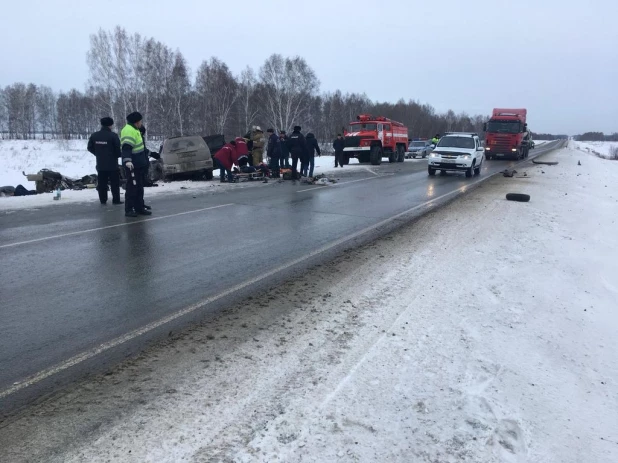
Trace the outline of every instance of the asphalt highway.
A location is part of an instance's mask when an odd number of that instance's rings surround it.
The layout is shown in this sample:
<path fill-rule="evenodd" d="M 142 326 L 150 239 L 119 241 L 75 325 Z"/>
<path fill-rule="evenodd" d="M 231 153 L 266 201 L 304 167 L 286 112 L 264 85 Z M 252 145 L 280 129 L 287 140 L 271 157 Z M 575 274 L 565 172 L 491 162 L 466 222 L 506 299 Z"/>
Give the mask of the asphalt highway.
<path fill-rule="evenodd" d="M 481 176 L 468 179 L 462 174 L 428 177 L 426 160 L 413 160 L 400 163 L 371 166 L 350 165 L 338 172 L 339 184 L 321 187 L 295 182 L 273 182 L 216 194 L 155 196 L 150 202 L 154 216 L 138 219 L 125 219 L 122 207 L 102 207 L 97 203 L 77 204 L 0 214 L 0 259 L 4 271 L 0 283 L 0 414 L 49 393 L 85 374 L 95 373 L 173 331 L 200 320 L 234 300 L 248 296 L 261 287 L 278 284 L 310 265 L 315 265 L 348 247 L 376 238 L 401 221 L 407 221 L 459 195 L 488 176 L 516 163 L 507 161 L 485 161 Z M 531 151 L 531 158 L 562 146 L 563 142 L 553 142 Z"/>

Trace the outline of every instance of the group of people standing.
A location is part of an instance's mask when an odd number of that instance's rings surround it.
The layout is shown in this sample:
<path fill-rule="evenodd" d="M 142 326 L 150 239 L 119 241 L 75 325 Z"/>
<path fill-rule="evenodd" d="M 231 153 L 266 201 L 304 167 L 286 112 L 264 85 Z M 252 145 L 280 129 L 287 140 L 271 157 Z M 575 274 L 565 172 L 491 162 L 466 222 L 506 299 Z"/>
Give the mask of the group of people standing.
<path fill-rule="evenodd" d="M 278 135 L 273 128 L 266 130 L 269 133 L 267 149 L 267 155 L 270 160 L 269 166 L 275 178 L 280 177 L 280 168 L 287 167 L 292 169 L 292 178 L 297 180 L 300 176 L 309 177 L 313 176 L 315 161 L 315 155 L 321 156 L 321 151 L 318 143 L 313 133 L 308 133 L 306 136 L 302 134 L 300 126 L 295 126 L 293 132 L 288 136 L 285 131 L 280 131 Z M 300 172 L 297 168 L 300 160 Z M 290 155 L 292 160 L 291 165 L 289 163 Z"/>
<path fill-rule="evenodd" d="M 87 148 L 96 158 L 96 165 L 98 176 L 97 188 L 101 205 L 108 204 L 108 183 L 111 187 L 112 203 L 117 205 L 125 204 L 125 216 L 152 215 L 151 207 L 144 203 L 144 185 L 148 184 L 149 156 L 158 159 L 160 154 L 147 150 L 144 137 L 146 132 L 140 112 L 133 112 L 126 117 L 127 123 L 123 128 L 119 137 L 112 129 L 114 122 L 111 117 L 101 118 L 101 129 L 90 136 Z M 214 167 L 220 171 L 220 182 L 230 182 L 234 180 L 233 168 L 236 164 L 242 173 L 261 171 L 279 179 L 281 170 L 287 168 L 292 170 L 292 178 L 313 177 L 315 165 L 315 156 L 321 156 L 321 150 L 314 133 L 302 134 L 300 126 L 295 126 L 293 131 L 289 136 L 283 129 L 277 133 L 271 128 L 267 130 L 267 139 L 258 125 L 243 137 L 238 137 L 223 146 L 214 156 Z M 333 145 L 335 152 L 335 167 L 344 165 L 344 139 L 339 134 Z M 122 168 L 126 181 L 125 203 L 120 198 L 120 168 Z M 263 163 L 264 147 L 270 162 L 267 166 Z M 117 164 L 120 158 L 122 167 Z M 298 166 L 300 160 L 300 171 Z"/>
<path fill-rule="evenodd" d="M 301 177 L 313 177 L 315 165 L 315 156 L 321 157 L 321 150 L 315 135 L 311 132 L 306 135 L 302 134 L 300 126 L 295 126 L 293 132 L 288 136 L 285 131 L 281 131 L 277 135 L 273 129 L 268 129 L 269 136 L 268 139 L 267 154 L 270 159 L 270 166 L 274 176 L 278 177 L 280 168 L 284 166 L 284 160 L 286 167 L 292 168 L 292 175 L 293 179 L 297 179 Z M 343 156 L 345 144 L 344 140 L 340 134 L 333 143 L 333 147 L 335 151 L 335 168 L 339 165 L 343 167 Z M 290 155 L 292 159 L 291 166 L 288 165 Z M 298 170 L 298 164 L 300 160 L 300 173 Z"/>
<path fill-rule="evenodd" d="M 112 203 L 116 205 L 124 204 L 120 199 L 120 168 L 118 164 L 118 159 L 122 159 L 122 168 L 126 179 L 125 210 L 125 217 L 136 217 L 140 215 L 152 215 L 151 207 L 144 203 L 144 187 L 146 183 L 150 164 L 149 157 L 158 158 L 158 153 L 151 152 L 146 148 L 144 138 L 146 130 L 142 122 L 142 115 L 138 112 L 133 112 L 126 117 L 127 123 L 123 128 L 120 137 L 111 130 L 114 124 L 113 118 L 105 117 L 101 119 L 101 129 L 91 135 L 86 149 L 96 157 L 96 165 L 98 177 L 97 186 L 100 201 L 102 205 L 107 204 L 109 183 L 112 195 Z"/>

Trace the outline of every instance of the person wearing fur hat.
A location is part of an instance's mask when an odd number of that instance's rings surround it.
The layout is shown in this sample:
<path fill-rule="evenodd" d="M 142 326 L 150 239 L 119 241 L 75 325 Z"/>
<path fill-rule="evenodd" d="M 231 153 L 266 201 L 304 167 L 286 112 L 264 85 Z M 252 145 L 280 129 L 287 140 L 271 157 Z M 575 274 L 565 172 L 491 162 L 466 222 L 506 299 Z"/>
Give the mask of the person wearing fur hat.
<path fill-rule="evenodd" d="M 122 162 L 124 166 L 127 182 L 125 200 L 125 216 L 130 217 L 136 217 L 139 215 L 150 215 L 153 213 L 144 207 L 144 182 L 145 172 L 149 161 L 140 129 L 142 125 L 142 115 L 138 112 L 133 112 L 127 116 L 127 123 L 122 130 L 120 139 L 122 154 Z"/>
<path fill-rule="evenodd" d="M 112 200 L 113 204 L 120 204 L 124 203 L 120 199 L 120 183 L 119 166 L 118 161 L 121 156 L 121 149 L 120 140 L 117 134 L 111 130 L 114 123 L 113 119 L 109 117 L 105 117 L 100 120 L 101 125 L 101 129 L 90 136 L 86 149 L 96 157 L 97 181 L 97 188 L 101 205 L 106 205 L 108 198 L 108 182 L 111 186 Z"/>

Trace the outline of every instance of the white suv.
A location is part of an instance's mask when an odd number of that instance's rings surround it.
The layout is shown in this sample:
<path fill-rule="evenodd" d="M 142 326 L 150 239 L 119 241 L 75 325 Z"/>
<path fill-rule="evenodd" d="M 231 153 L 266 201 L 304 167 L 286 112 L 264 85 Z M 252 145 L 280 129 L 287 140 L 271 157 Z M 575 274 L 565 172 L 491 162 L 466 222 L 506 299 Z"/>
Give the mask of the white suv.
<path fill-rule="evenodd" d="M 443 174 L 448 171 L 464 171 L 467 177 L 480 174 L 481 169 L 484 158 L 484 149 L 477 134 L 471 133 L 449 133 L 442 136 L 435 149 L 430 154 L 428 160 L 428 171 L 429 175 L 435 175 L 438 170 Z"/>

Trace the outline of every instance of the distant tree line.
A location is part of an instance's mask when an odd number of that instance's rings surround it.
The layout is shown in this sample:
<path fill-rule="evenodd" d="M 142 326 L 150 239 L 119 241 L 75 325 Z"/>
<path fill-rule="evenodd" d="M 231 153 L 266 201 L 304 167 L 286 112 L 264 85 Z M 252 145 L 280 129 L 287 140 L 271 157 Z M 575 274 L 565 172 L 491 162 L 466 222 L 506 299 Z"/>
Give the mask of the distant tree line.
<path fill-rule="evenodd" d="M 224 62 L 215 57 L 201 63 L 193 76 L 181 51 L 174 51 L 159 41 L 136 34 L 130 35 L 120 26 L 111 31 L 100 30 L 91 36 L 87 60 L 90 75 L 85 91 L 74 89 L 67 92 L 56 92 L 49 87 L 18 83 L 0 89 L 0 134 L 2 138 L 29 139 L 37 137 L 70 139 L 86 137 L 98 128 L 100 117 L 111 116 L 122 127 L 126 115 L 133 111 L 141 111 L 151 137 L 164 137 L 177 135 L 222 133 L 229 137 L 245 134 L 254 124 L 287 130 L 298 124 L 321 140 L 330 140 L 361 113 L 383 115 L 406 124 L 412 137 L 430 137 L 434 134 L 452 131 L 481 131 L 486 116 L 452 112 L 439 113 L 430 105 L 411 100 L 392 103 L 371 101 L 366 94 L 334 92 L 320 92 L 320 83 L 315 73 L 303 58 L 272 54 L 257 71 L 248 67 L 236 77 Z"/>
<path fill-rule="evenodd" d="M 574 138 L 579 141 L 607 141 L 618 142 L 618 132 L 614 133 L 610 135 L 606 135 L 602 132 L 587 132 L 580 135 L 575 136 Z"/>

